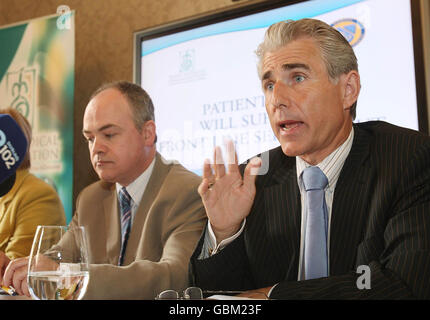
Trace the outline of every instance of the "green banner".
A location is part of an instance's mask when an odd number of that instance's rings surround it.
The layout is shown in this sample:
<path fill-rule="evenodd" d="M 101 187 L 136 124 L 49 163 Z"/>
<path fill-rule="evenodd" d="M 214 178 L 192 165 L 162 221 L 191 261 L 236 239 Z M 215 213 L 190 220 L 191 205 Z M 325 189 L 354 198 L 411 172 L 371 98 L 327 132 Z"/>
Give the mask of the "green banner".
<path fill-rule="evenodd" d="M 75 48 L 74 11 L 69 11 L 60 15 L 39 18 L 10 26 L 0 28 L 0 108 L 12 107 L 18 110 L 29 120 L 33 129 L 33 137 L 31 147 L 31 172 L 52 185 L 57 191 L 63 203 L 66 214 L 67 224 L 71 219 L 72 215 L 73 197 L 73 108 L 74 86 L 74 54 Z"/>

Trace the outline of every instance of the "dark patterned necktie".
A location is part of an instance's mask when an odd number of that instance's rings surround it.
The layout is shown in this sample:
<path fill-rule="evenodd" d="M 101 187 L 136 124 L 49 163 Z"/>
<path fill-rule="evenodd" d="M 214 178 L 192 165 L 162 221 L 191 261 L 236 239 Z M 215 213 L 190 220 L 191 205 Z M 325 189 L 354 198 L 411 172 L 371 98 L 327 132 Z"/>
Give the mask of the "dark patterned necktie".
<path fill-rule="evenodd" d="M 328 182 L 327 177 L 318 167 L 314 166 L 305 169 L 302 176 L 305 189 L 306 189 L 306 198 L 307 216 L 305 240 L 305 279 L 311 279 L 324 277 L 328 277 L 327 233 L 328 217 L 327 208 L 325 200 L 325 194 L 324 189 Z"/>
<path fill-rule="evenodd" d="M 129 236 L 131 227 L 131 197 L 124 186 L 121 190 L 120 188 L 119 197 L 120 210 L 121 220 L 121 248 L 118 263 L 118 265 L 122 265 Z"/>

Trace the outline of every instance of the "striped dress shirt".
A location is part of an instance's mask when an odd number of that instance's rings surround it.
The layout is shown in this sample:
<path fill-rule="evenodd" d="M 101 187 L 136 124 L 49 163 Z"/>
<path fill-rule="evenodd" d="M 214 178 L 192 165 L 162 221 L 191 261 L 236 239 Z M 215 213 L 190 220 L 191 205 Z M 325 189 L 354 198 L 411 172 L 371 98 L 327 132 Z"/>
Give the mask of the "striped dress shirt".
<path fill-rule="evenodd" d="M 132 226 L 136 213 L 152 173 L 155 163 L 155 156 L 153 160 L 148 167 L 142 174 L 126 187 L 126 189 L 129 194 L 131 198 L 131 218 L 130 225 Z M 118 200 L 119 202 L 119 193 L 122 187 L 119 183 L 116 183 L 116 191 Z"/>

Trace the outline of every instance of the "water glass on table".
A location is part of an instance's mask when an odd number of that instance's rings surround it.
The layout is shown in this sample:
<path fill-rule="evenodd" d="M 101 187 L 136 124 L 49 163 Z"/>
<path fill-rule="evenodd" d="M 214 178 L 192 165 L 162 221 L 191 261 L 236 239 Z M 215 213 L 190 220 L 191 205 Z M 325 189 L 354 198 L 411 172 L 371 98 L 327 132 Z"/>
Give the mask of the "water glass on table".
<path fill-rule="evenodd" d="M 29 259 L 27 279 L 30 293 L 32 298 L 38 300 L 80 300 L 84 295 L 89 281 L 88 260 L 88 253 L 87 244 L 84 227 L 48 226 L 38 226 L 35 235 Z"/>

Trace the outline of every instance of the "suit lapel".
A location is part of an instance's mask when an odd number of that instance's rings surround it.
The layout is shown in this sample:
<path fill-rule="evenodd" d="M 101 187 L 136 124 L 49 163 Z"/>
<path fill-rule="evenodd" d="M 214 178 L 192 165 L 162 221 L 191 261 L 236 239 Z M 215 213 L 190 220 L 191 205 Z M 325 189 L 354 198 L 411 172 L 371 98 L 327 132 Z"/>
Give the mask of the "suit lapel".
<path fill-rule="evenodd" d="M 273 183 L 264 188 L 264 197 L 266 217 L 266 227 L 270 242 L 274 252 L 274 256 L 277 261 L 278 271 L 281 277 L 290 280 L 297 280 L 300 242 L 301 218 L 300 193 L 298 188 L 296 171 L 295 158 L 286 157 L 279 147 L 279 152 L 276 156 L 276 159 L 271 164 L 275 169 L 272 176 Z"/>
<path fill-rule="evenodd" d="M 357 248 L 362 239 L 369 210 L 370 202 L 370 198 L 372 194 L 372 181 L 375 177 L 374 170 L 366 160 L 369 156 L 369 142 L 371 138 L 367 132 L 354 125 L 354 141 L 349 155 L 346 160 L 342 169 L 335 189 L 330 230 L 330 275 L 339 275 L 352 270 L 355 266 L 357 255 L 357 251 L 349 248 Z"/>
<path fill-rule="evenodd" d="M 134 218 L 127 245 L 127 247 L 124 259 L 125 266 L 135 260 L 135 256 L 132 256 L 136 251 L 143 233 L 143 228 L 149 211 L 162 186 L 166 176 L 169 171 L 170 167 L 164 163 L 165 161 L 157 151 L 157 153 L 153 171 L 147 185 Z"/>

